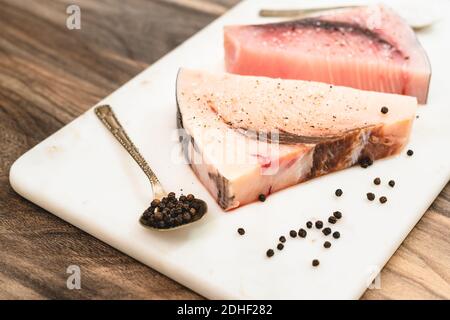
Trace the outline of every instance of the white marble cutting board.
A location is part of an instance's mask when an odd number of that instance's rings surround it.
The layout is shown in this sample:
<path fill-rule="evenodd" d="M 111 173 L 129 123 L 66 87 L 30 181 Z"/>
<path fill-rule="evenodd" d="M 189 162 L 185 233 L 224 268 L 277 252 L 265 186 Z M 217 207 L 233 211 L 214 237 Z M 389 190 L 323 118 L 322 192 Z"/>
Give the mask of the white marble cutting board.
<path fill-rule="evenodd" d="M 195 194 L 209 202 L 210 211 L 203 221 L 190 228 L 164 233 L 150 231 L 139 226 L 138 219 L 151 200 L 151 189 L 146 177 L 90 110 L 33 148 L 14 163 L 10 173 L 11 185 L 19 194 L 65 220 L 208 298 L 245 298 L 354 299 L 359 297 L 417 222 L 450 178 L 450 66 L 448 62 L 450 25 L 448 2 L 439 3 L 447 14 L 430 29 L 420 33 L 419 38 L 430 56 L 433 72 L 429 103 L 418 111 L 420 117 L 415 123 L 410 144 L 415 153 L 413 157 L 407 157 L 404 152 L 398 156 L 377 162 L 366 170 L 357 167 L 323 177 L 271 195 L 265 203 L 255 203 L 229 213 L 223 213 L 186 164 L 174 162 L 178 145 L 176 135 L 175 77 L 179 66 L 223 70 L 222 26 L 226 24 L 258 22 L 257 12 L 259 8 L 282 2 L 251 0 L 242 3 L 156 63 L 98 104 L 111 104 L 128 132 L 167 189 Z M 325 237 L 319 232 L 310 231 L 307 239 L 289 239 L 288 232 L 303 226 L 307 220 L 325 219 L 335 210 L 341 210 L 344 216 L 335 227 L 343 236 L 328 250 L 321 247 Z M 267 248 L 275 248 L 278 237 L 283 234 L 288 238 L 285 249 L 269 260 L 265 255 Z M 365 195 L 369 191 L 386 195 L 389 201 L 382 206 L 378 201 L 368 202 Z M 339 199 L 333 195 L 337 187 L 344 189 L 344 195 Z M 315 257 L 321 261 L 319 268 L 313 268 L 310 263 Z M 374 186 L 372 181 L 377 176 L 382 178 L 382 186 Z M 239 226 L 246 229 L 246 236 L 239 236 L 236 231 Z M 394 189 L 387 186 L 388 179 L 394 179 L 397 183 Z M 318 1 L 304 3 L 310 6 Z"/>

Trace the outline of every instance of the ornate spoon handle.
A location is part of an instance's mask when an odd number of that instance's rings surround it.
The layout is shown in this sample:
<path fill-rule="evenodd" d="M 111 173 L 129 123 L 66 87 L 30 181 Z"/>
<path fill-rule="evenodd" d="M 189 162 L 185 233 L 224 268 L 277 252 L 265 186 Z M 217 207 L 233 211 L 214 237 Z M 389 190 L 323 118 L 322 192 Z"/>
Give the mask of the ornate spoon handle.
<path fill-rule="evenodd" d="M 166 195 L 166 193 L 157 177 L 132 141 L 127 134 L 115 115 L 112 109 L 109 105 L 101 105 L 94 109 L 96 115 L 113 135 L 127 151 L 132 157 L 144 172 L 148 178 L 152 186 L 154 198 L 160 199 Z"/>

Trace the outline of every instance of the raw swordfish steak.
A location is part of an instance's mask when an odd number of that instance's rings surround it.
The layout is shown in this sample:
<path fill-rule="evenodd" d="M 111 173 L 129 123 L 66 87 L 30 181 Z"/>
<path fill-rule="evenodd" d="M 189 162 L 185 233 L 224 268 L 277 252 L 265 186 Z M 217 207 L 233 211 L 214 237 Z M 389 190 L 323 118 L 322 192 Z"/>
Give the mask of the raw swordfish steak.
<path fill-rule="evenodd" d="M 291 79 L 310 80 L 374 91 L 402 94 L 417 97 L 419 103 L 426 103 L 431 73 L 431 68 L 426 54 L 409 25 L 390 9 L 380 5 L 334 11 L 318 16 L 292 21 L 258 25 L 248 25 L 226 26 L 224 30 L 225 64 L 228 72 L 244 75 L 252 75 Z"/>
<path fill-rule="evenodd" d="M 346 168 L 358 163 L 368 165 L 374 160 L 396 154 L 404 147 L 408 140 L 417 107 L 417 100 L 413 97 L 367 91 L 315 82 L 296 80 L 283 80 L 264 77 L 244 76 L 229 74 L 212 74 L 201 71 L 182 69 L 178 73 L 176 91 L 178 111 L 178 126 L 181 132 L 183 150 L 194 172 L 223 209 L 228 210 L 256 201 L 258 198 L 318 176 Z"/>

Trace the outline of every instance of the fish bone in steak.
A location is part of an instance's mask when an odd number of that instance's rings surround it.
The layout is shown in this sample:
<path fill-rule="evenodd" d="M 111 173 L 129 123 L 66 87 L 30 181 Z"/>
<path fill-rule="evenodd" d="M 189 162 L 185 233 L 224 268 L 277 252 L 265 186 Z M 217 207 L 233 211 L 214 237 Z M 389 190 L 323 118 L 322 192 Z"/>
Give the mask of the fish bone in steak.
<path fill-rule="evenodd" d="M 286 22 L 255 25 L 226 26 L 224 30 L 225 61 L 228 72 L 244 75 L 266 76 L 280 78 L 318 81 L 368 90 L 416 96 L 420 103 L 425 103 L 427 99 L 431 70 L 427 55 L 409 25 L 391 9 L 382 5 L 337 10 L 317 16 Z"/>
<path fill-rule="evenodd" d="M 194 172 L 223 209 L 229 210 L 257 200 L 260 194 L 266 195 L 318 176 L 352 166 L 362 160 L 374 160 L 396 154 L 404 147 L 408 140 L 417 107 L 417 98 L 400 95 L 366 91 L 345 87 L 333 86 L 318 82 L 295 80 L 284 80 L 261 77 L 209 73 L 195 70 L 181 69 L 178 74 L 176 90 L 179 127 L 184 129 L 183 148 Z M 382 107 L 389 108 L 387 113 L 380 112 Z"/>

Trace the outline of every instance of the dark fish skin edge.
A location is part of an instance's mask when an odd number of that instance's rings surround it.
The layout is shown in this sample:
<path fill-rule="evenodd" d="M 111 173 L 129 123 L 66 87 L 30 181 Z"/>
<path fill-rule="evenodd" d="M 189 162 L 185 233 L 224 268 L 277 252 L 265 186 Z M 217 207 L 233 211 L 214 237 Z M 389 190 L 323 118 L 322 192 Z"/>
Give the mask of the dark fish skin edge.
<path fill-rule="evenodd" d="M 271 132 L 257 132 L 251 129 L 247 129 L 243 127 L 236 128 L 232 126 L 232 124 L 225 122 L 232 128 L 236 130 L 241 134 L 251 139 L 255 139 L 259 141 L 264 141 L 270 143 L 277 143 L 290 145 L 301 144 L 319 144 L 325 142 L 335 141 L 339 140 L 348 135 L 359 131 L 365 128 L 369 128 L 370 126 L 360 128 L 346 131 L 338 135 L 330 136 L 311 136 L 299 135 L 285 131 L 282 129 L 278 129 L 279 135 L 273 139 Z M 262 138 L 260 133 L 265 133 Z"/>
<path fill-rule="evenodd" d="M 313 152 L 313 164 L 310 173 L 303 181 L 307 180 L 350 167 L 348 160 L 352 153 L 354 144 L 360 141 L 363 134 L 368 133 L 368 140 L 360 153 L 356 162 L 351 165 L 356 165 L 361 158 L 368 158 L 374 160 L 386 157 L 397 153 L 402 145 L 389 145 L 384 143 L 382 126 L 370 126 L 345 132 L 340 136 L 324 138 L 309 137 L 297 136 L 291 133 L 288 140 L 300 143 L 315 141 L 315 146 Z M 217 196 L 219 205 L 226 210 L 235 198 L 229 195 L 229 181 L 224 177 L 219 174 L 209 173 L 209 177 L 215 182 L 218 192 Z M 184 129 L 177 96 L 176 94 L 177 106 L 177 125 L 179 129 Z M 187 160 L 190 161 L 188 154 L 188 144 L 184 143 L 183 146 Z M 195 146 L 195 141 L 191 135 L 189 140 L 193 145 L 195 150 L 199 149 Z"/>
<path fill-rule="evenodd" d="M 320 18 L 305 18 L 292 21 L 254 25 L 252 27 L 267 29 L 273 28 L 274 29 L 289 29 L 293 31 L 299 28 L 307 29 L 318 28 L 330 32 L 339 32 L 343 31 L 364 37 L 368 39 L 376 42 L 382 45 L 386 45 L 397 54 L 406 59 L 406 57 L 401 50 L 375 32 L 369 29 L 353 23 L 337 21 L 329 21 Z"/>
<path fill-rule="evenodd" d="M 218 173 L 212 173 L 208 173 L 209 178 L 213 180 L 216 185 L 217 190 L 217 198 L 218 203 L 224 210 L 228 208 L 232 203 L 234 199 L 234 196 L 230 196 L 229 191 L 229 181 L 224 177 Z M 186 159 L 191 167 L 192 168 L 191 160 L 189 157 L 189 143 L 192 144 L 195 152 L 200 152 L 194 138 L 189 135 L 189 139 L 185 140 L 180 134 L 179 140 L 182 145 L 183 152 Z M 181 68 L 177 74 L 176 80 L 175 93 L 176 98 L 177 114 L 176 116 L 177 126 L 178 129 L 183 129 L 185 133 L 183 122 L 183 117 L 180 110 L 178 98 L 178 89 L 178 79 Z"/>

